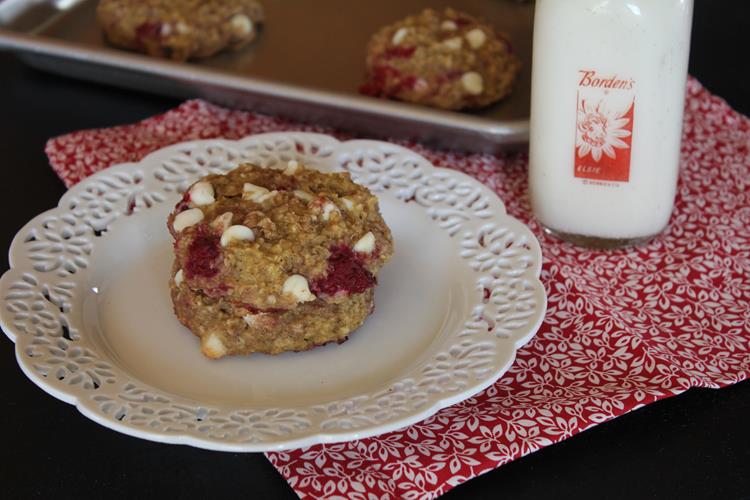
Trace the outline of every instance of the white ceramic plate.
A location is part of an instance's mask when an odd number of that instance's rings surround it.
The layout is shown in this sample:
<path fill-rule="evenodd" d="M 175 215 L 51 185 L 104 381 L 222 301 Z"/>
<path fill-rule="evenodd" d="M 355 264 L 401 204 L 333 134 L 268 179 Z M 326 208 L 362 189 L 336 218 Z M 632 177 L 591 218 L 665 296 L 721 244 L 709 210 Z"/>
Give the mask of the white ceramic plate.
<path fill-rule="evenodd" d="M 328 136 L 304 133 L 277 133 L 252 136 L 238 141 L 212 140 L 179 144 L 157 151 L 138 163 L 114 166 L 81 182 L 63 195 L 58 207 L 36 217 L 17 234 L 10 249 L 11 269 L 0 279 L 0 295 L 5 299 L 0 318 L 3 330 L 15 342 L 18 364 L 32 381 L 57 398 L 77 406 L 84 415 L 112 429 L 150 440 L 231 451 L 267 451 L 362 438 L 410 425 L 491 385 L 512 363 L 517 349 L 529 340 L 540 326 L 547 303 L 540 279 L 541 254 L 537 240 L 523 224 L 506 215 L 501 201 L 488 189 L 460 172 L 434 167 L 421 156 L 393 144 L 371 141 L 340 142 Z M 292 158 L 324 171 L 346 170 L 380 197 L 382 212 L 395 237 L 395 255 L 379 274 L 375 313 L 346 343 L 276 356 L 256 355 L 211 361 L 201 356 L 197 339 L 174 318 L 168 290 L 172 243 L 164 222 L 180 194 L 195 179 L 209 173 L 225 172 L 244 160 L 270 167 L 285 165 Z"/>

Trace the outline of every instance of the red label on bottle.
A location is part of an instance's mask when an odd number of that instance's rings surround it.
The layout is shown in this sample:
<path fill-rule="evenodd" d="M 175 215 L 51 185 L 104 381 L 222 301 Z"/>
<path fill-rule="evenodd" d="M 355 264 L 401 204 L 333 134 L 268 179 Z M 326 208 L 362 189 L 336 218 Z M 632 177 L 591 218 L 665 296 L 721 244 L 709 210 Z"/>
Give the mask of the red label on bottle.
<path fill-rule="evenodd" d="M 574 158 L 574 176 L 579 178 L 603 181 L 628 182 L 630 177 L 631 152 L 635 103 L 634 92 L 635 82 L 631 79 L 622 78 L 616 75 L 602 77 L 596 71 L 582 70 L 579 74 L 579 88 L 577 100 L 576 139 Z"/>

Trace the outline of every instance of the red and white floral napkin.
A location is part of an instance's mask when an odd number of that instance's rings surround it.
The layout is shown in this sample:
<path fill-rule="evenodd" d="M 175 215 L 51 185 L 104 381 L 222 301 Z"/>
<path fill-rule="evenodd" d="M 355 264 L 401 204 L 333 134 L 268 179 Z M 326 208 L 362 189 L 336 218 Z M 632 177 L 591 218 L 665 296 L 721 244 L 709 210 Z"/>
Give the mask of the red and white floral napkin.
<path fill-rule="evenodd" d="M 544 254 L 542 275 L 549 297 L 549 309 L 537 336 L 519 352 L 515 364 L 497 383 L 478 395 L 400 431 L 358 441 L 268 454 L 269 459 L 301 497 L 396 498 L 432 498 L 475 476 L 644 405 L 695 387 L 719 388 L 746 379 L 750 371 L 750 229 L 750 120 L 739 114 L 692 79 L 687 94 L 681 173 L 675 212 L 665 233 L 646 247 L 610 252 L 589 251 L 545 236 L 529 212 L 525 153 L 498 156 L 434 151 L 413 143 L 406 144 L 436 164 L 467 172 L 496 191 L 512 215 L 529 224 L 540 240 Z M 132 125 L 77 132 L 50 140 L 45 148 L 54 169 L 68 186 L 111 164 L 137 160 L 149 152 L 175 142 L 212 137 L 238 138 L 253 133 L 287 130 L 307 130 L 339 134 L 325 129 L 247 112 L 231 111 L 194 99 L 166 113 Z"/>

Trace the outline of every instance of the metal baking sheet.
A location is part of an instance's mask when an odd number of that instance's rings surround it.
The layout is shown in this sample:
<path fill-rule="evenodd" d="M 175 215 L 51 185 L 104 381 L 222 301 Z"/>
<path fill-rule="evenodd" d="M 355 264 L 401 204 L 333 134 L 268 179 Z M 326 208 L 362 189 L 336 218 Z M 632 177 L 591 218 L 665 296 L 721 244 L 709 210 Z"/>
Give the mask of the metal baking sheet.
<path fill-rule="evenodd" d="M 267 20 L 257 42 L 238 52 L 221 54 L 199 62 L 180 63 L 156 59 L 111 47 L 105 41 L 95 19 L 96 0 L 0 0 L 0 49 L 15 51 L 28 63 L 38 68 L 60 74 L 183 98 L 200 97 L 229 106 L 282 115 L 303 121 L 328 125 L 380 137 L 394 136 L 415 139 L 443 147 L 488 152 L 525 144 L 528 139 L 528 128 L 533 4 L 510 0 L 385 0 L 377 2 L 340 0 L 263 0 Z M 487 20 L 497 29 L 510 34 L 523 67 L 513 94 L 503 101 L 480 111 L 452 112 L 362 96 L 356 92 L 364 76 L 364 51 L 370 35 L 378 28 L 429 6 L 439 8 L 450 6 Z"/>

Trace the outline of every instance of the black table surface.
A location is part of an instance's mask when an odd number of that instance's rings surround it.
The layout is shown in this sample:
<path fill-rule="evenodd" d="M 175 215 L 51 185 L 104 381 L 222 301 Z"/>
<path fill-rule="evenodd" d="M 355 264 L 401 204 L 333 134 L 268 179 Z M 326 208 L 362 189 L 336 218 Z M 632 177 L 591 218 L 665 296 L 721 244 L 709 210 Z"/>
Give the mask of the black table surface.
<path fill-rule="evenodd" d="M 446 498 L 726 498 L 750 498 L 750 381 L 721 390 L 693 389 L 680 396 L 658 402 L 497 469 L 450 491 Z M 13 343 L 4 339 L 0 341 L 0 436 L 0 496 L 7 498 L 76 498 L 203 497 L 294 498 L 294 493 L 261 453 L 240 454 L 213 452 L 185 446 L 159 444 L 129 437 L 104 428 L 81 415 L 74 407 L 52 398 L 28 380 L 16 365 Z M 11 55 L 0 53 L 0 163 L 3 174 L 0 202 L 0 248 L 8 248 L 14 233 L 35 215 L 54 206 L 65 189 L 48 165 L 43 149 L 46 139 L 70 131 L 133 122 L 176 106 L 176 100 L 54 76 L 28 69 Z M 690 72 L 743 113 L 750 114 L 750 3 L 746 0 L 696 0 Z M 8 268 L 7 256 L 2 256 L 0 273 Z"/>

